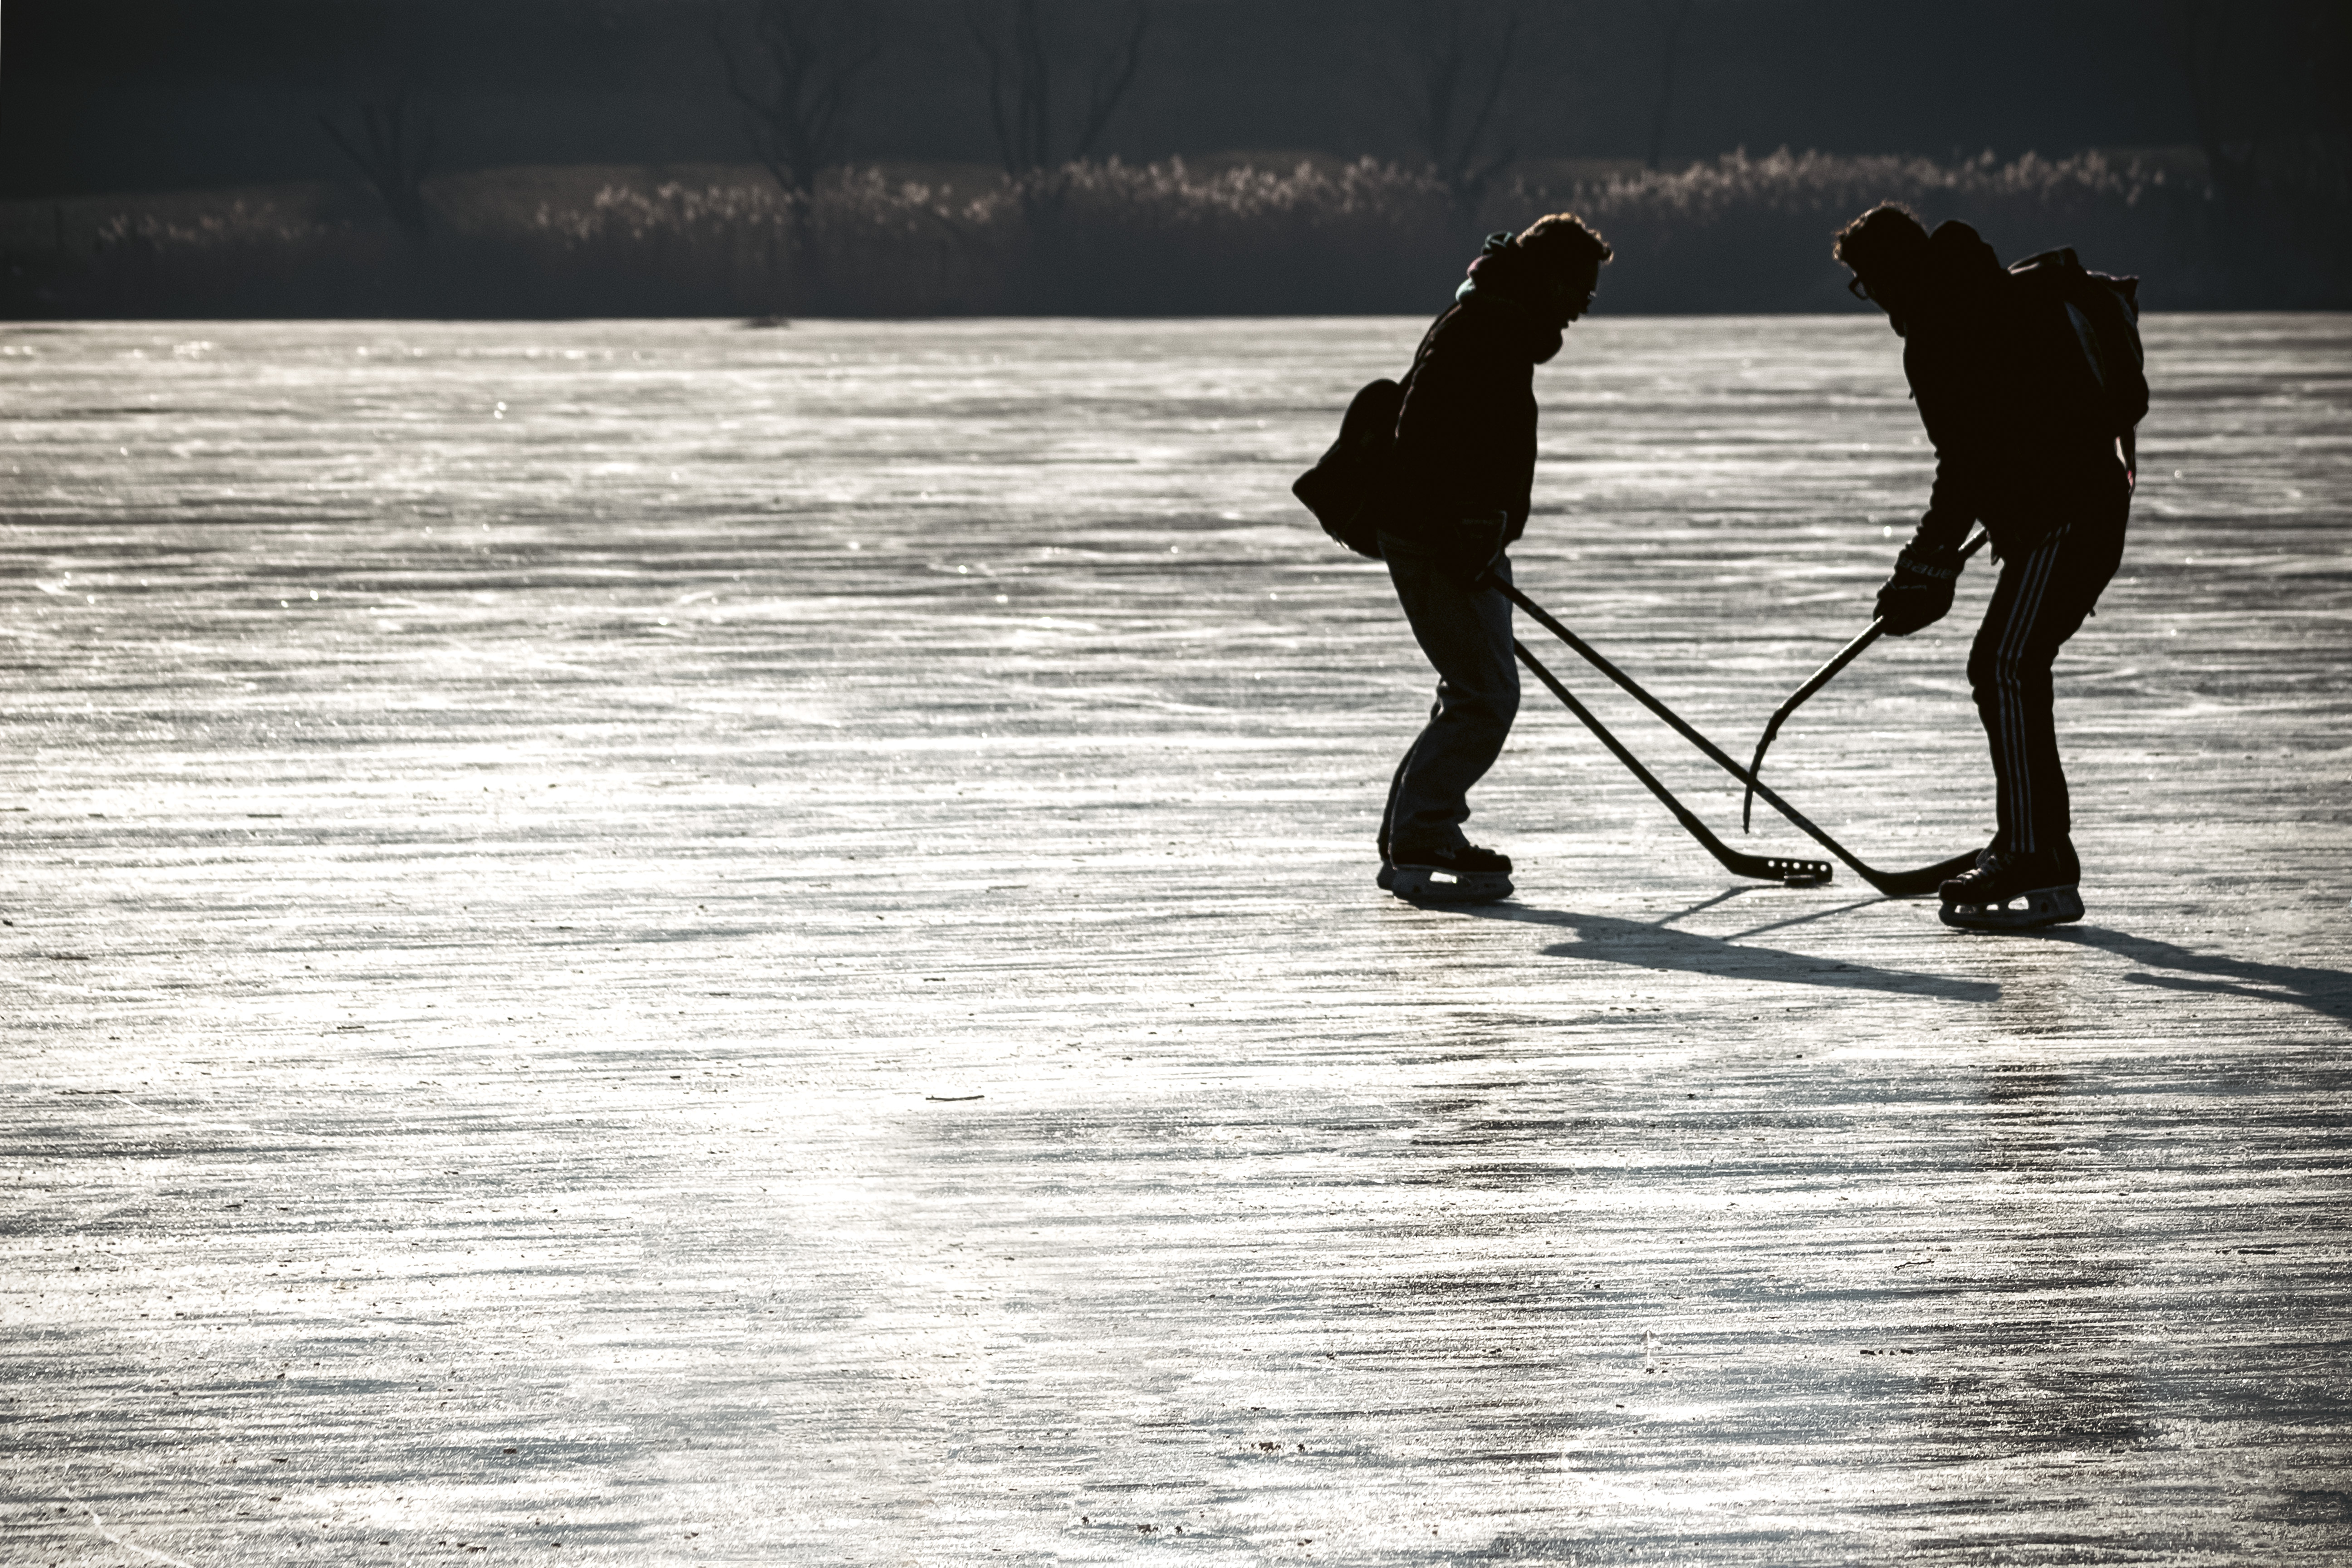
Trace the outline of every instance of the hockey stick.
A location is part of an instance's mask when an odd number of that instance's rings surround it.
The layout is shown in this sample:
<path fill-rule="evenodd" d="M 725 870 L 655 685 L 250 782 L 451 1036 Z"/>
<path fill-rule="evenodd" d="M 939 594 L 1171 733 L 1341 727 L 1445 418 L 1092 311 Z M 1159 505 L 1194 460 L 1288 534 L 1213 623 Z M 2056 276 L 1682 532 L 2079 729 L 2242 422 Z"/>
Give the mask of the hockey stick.
<path fill-rule="evenodd" d="M 1759 795 L 1801 831 L 1835 855 L 1880 892 L 1891 897 L 1914 897 L 1936 890 L 1943 881 L 1975 866 L 1974 850 L 1927 867 L 1906 871 L 1885 872 L 1870 867 L 1742 768 L 1733 759 L 1516 587 L 1490 574 L 1480 580 L 1500 592 L 1735 777 L 1750 782 Z M 1654 784 L 1654 793 L 1664 794 Z"/>
<path fill-rule="evenodd" d="M 1752 855 L 1727 847 L 1696 815 L 1681 804 L 1524 645 L 1513 639 L 1516 655 L 1624 765 L 1674 814 L 1685 829 L 1734 875 L 1795 885 L 1811 885 L 1830 880 L 1833 868 L 1825 862 Z"/>
<path fill-rule="evenodd" d="M 1744 832 L 1749 829 L 1755 795 L 1755 779 L 1769 747 L 1790 715 L 1885 633 L 1884 618 L 1874 617 L 1869 626 L 1811 677 L 1772 714 L 1759 740 L 1748 770 L 1748 787 L 1743 802 L 1742 823 Z M 1989 532 L 1980 532 L 1959 552 L 1959 560 L 1965 562 L 1989 540 Z"/>

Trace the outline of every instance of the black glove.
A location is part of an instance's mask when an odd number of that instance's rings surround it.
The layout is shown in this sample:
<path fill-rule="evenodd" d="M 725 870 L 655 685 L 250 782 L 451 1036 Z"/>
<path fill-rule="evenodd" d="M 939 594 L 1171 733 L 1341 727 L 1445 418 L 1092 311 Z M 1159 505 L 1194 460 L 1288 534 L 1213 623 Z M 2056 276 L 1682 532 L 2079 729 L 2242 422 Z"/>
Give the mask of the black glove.
<path fill-rule="evenodd" d="M 1509 516 L 1506 511 L 1462 518 L 1454 525 L 1436 554 L 1440 568 L 1466 585 L 1475 586 L 1504 552 L 1507 541 Z"/>
<path fill-rule="evenodd" d="M 1925 548 L 1915 542 L 1899 552 L 1895 571 L 1878 591 L 1874 611 L 1888 636 L 1904 637 L 1931 625 L 1949 611 L 1962 563 L 1957 550 Z"/>

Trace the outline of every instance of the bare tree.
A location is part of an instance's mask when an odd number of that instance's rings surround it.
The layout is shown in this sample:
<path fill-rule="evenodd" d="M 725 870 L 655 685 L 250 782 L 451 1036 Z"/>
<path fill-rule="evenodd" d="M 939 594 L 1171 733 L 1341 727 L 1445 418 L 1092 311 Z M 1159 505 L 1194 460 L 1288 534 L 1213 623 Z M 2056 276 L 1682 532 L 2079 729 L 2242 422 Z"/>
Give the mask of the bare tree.
<path fill-rule="evenodd" d="M 1013 0 L 1009 9 L 990 13 L 975 10 L 967 16 L 969 34 L 985 69 L 992 126 L 1006 174 L 1018 182 L 1062 163 L 1083 159 L 1093 150 L 1139 74 L 1150 13 L 1139 4 L 1128 12 L 1116 35 L 1086 66 L 1087 79 L 1076 132 L 1065 146 L 1055 135 L 1059 109 L 1056 80 L 1071 52 L 1066 17 L 1049 14 L 1044 0 Z"/>
<path fill-rule="evenodd" d="M 805 205 L 821 173 L 840 163 L 845 147 L 845 118 L 854 100 L 856 79 L 872 67 L 884 50 L 867 8 L 852 0 L 754 0 L 748 5 L 717 5 L 713 10 L 711 36 L 724 64 L 730 94 L 751 113 L 751 134 L 755 154 L 794 205 Z"/>
<path fill-rule="evenodd" d="M 419 239 L 428 232 L 428 211 L 421 184 L 431 169 L 435 140 L 429 125 L 418 125 L 410 116 L 415 95 L 405 84 L 389 99 L 359 105 L 360 131 L 351 136 L 328 115 L 319 115 L 319 122 L 334 143 L 378 195 L 395 225 Z"/>
<path fill-rule="evenodd" d="M 1404 58 L 1401 93 L 1407 105 L 1412 135 L 1433 177 L 1448 190 L 1458 208 L 1475 210 L 1495 176 L 1516 156 L 1516 148 L 1502 140 L 1499 119 L 1528 14 L 1522 0 L 1404 0 L 1392 34 L 1392 48 Z"/>
<path fill-rule="evenodd" d="M 1654 0 L 1653 16 L 1663 11 L 1664 31 L 1659 91 L 1645 165 L 1652 172 L 1660 167 L 1671 110 L 1682 31 L 1692 8 L 1693 0 Z"/>
<path fill-rule="evenodd" d="M 383 14 L 364 53 L 352 60 L 357 84 L 357 130 L 347 132 L 341 115 L 320 114 L 317 121 L 338 150 L 377 195 L 394 225 L 421 240 L 428 232 L 430 212 L 422 184 L 433 168 L 436 139 L 425 105 L 443 55 L 443 32 L 435 15 L 425 6 Z"/>

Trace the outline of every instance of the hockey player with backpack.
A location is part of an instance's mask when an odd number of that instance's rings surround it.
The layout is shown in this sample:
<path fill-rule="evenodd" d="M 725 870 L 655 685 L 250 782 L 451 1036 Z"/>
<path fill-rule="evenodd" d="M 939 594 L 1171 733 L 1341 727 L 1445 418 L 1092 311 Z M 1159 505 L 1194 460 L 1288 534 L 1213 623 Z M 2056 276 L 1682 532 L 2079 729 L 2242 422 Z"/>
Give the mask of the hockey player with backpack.
<path fill-rule="evenodd" d="M 1906 207 L 1883 203 L 1840 231 L 1833 254 L 1854 273 L 1849 288 L 1881 307 L 1904 342 L 1904 368 L 1937 460 L 1928 509 L 1877 596 L 1876 611 L 1887 635 L 1908 636 L 1948 612 L 1970 525 L 1982 522 L 2002 569 L 1968 662 L 1969 681 L 1989 740 L 1996 785 L 1998 830 L 1973 868 L 1942 884 L 1943 921 L 1968 930 L 2021 930 L 2078 920 L 2084 912 L 2067 788 L 2055 742 L 2053 668 L 2058 651 L 2087 617 L 2120 563 L 2136 472 L 2135 426 L 2148 406 L 2137 325 L 2136 280 L 2085 272 L 2070 250 L 2046 253 L 2007 268 L 1969 226 L 1947 221 L 1930 235 Z"/>
<path fill-rule="evenodd" d="M 1533 369 L 1559 353 L 1565 330 L 1588 309 L 1611 247 L 1579 220 L 1566 214 L 1544 217 L 1518 235 L 1492 235 L 1451 303 L 1428 330 L 1402 382 L 1374 381 L 1355 396 L 1334 447 L 1293 488 L 1332 536 L 1359 553 L 1384 561 L 1414 637 L 1440 678 L 1432 715 L 1394 771 L 1379 837 L 1379 886 L 1407 900 L 1484 902 L 1509 896 L 1512 864 L 1506 855 L 1470 844 L 1461 826 L 1470 815 L 1466 794 L 1498 757 L 1517 711 L 1519 691 L 1509 602 L 1486 581 L 1509 582 L 1507 547 L 1522 534 L 1529 511 L 1537 449 Z"/>

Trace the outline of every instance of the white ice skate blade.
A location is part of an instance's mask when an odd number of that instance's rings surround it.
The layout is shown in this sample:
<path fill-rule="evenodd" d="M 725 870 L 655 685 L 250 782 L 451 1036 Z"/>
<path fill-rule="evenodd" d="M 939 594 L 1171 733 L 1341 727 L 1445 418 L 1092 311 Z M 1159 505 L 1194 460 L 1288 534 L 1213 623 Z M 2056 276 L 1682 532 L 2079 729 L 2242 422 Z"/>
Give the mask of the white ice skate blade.
<path fill-rule="evenodd" d="M 1515 889 L 1507 873 L 1478 873 L 1464 876 L 1417 867 L 1396 867 L 1393 871 L 1390 890 L 1399 899 L 1413 902 L 1438 903 L 1469 903 L 1496 901 L 1510 896 Z"/>
<path fill-rule="evenodd" d="M 1992 931 L 2025 930 L 2080 921 L 2085 909 L 2074 886 L 2033 889 L 2015 896 L 2000 904 L 1975 902 L 1947 903 L 1940 909 L 1941 922 L 1958 929 Z"/>

